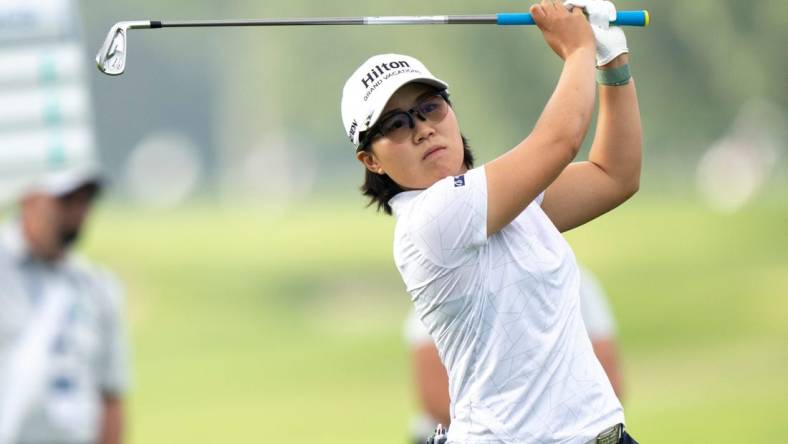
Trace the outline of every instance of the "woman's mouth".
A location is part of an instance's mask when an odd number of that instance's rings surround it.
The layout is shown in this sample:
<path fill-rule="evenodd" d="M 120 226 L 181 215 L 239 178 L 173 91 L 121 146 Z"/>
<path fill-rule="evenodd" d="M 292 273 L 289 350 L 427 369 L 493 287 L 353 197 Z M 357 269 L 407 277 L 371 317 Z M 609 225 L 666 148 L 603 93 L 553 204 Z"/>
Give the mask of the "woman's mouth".
<path fill-rule="evenodd" d="M 424 155 L 422 159 L 423 160 L 425 160 L 434 155 L 434 154 L 443 150 L 447 147 L 441 146 L 434 146 L 436 147 L 429 148 Z"/>

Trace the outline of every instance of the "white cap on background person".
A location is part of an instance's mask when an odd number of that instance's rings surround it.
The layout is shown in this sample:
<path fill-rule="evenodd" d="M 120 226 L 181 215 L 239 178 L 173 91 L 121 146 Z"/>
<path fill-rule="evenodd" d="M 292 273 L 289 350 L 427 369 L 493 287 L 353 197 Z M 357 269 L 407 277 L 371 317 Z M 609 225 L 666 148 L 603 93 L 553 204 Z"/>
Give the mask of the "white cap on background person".
<path fill-rule="evenodd" d="M 94 186 L 100 189 L 104 183 L 104 178 L 98 166 L 93 164 L 77 166 L 67 167 L 46 173 L 40 176 L 32 185 L 27 192 L 38 192 L 57 197 L 67 195 L 85 186 Z"/>
<path fill-rule="evenodd" d="M 397 54 L 380 54 L 370 58 L 361 65 L 349 78 L 346 82 L 343 90 L 341 102 L 341 112 L 344 127 L 347 135 L 357 149 L 361 143 L 359 134 L 368 130 L 375 124 L 380 117 L 384 108 L 393 94 L 404 85 L 413 82 L 425 83 L 440 89 L 448 89 L 448 84 L 434 76 L 422 62 L 410 56 Z"/>

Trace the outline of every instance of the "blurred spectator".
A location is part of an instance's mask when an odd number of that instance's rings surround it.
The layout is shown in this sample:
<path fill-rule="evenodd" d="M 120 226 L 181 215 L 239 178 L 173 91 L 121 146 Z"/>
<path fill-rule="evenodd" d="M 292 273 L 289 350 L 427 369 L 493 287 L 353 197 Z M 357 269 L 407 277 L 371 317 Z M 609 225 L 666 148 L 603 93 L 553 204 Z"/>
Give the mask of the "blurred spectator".
<path fill-rule="evenodd" d="M 405 322 L 405 335 L 411 350 L 415 383 L 421 408 L 423 413 L 413 419 L 411 426 L 411 438 L 414 443 L 425 443 L 433 433 L 436 425 L 440 423 L 448 427 L 450 423 L 448 377 L 433 341 L 425 328 L 412 309 Z M 604 292 L 598 281 L 593 274 L 581 266 L 581 280 L 580 287 L 581 313 L 595 353 L 606 373 L 617 396 L 622 400 L 622 385 L 617 352 L 615 321 Z"/>
<path fill-rule="evenodd" d="M 127 349 L 122 309 L 122 293 L 116 281 L 108 272 L 88 263 L 71 252 L 101 188 L 101 178 L 94 168 L 64 170 L 48 175 L 19 199 L 18 210 L 0 229 L 0 444 L 57 444 L 84 443 L 117 444 L 122 441 L 124 413 L 123 398 L 127 385 Z"/>

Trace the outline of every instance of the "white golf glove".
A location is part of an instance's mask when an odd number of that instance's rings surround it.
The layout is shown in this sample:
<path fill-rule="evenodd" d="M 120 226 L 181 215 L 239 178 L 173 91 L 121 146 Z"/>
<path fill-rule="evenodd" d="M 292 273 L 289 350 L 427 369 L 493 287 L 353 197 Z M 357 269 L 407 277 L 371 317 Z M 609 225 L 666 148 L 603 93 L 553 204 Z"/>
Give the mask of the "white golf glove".
<path fill-rule="evenodd" d="M 617 26 L 610 26 L 610 22 L 614 21 L 617 15 L 615 6 L 610 1 L 604 0 L 568 0 L 563 3 L 567 7 L 578 7 L 583 8 L 588 16 L 596 41 L 596 56 L 597 66 L 601 66 L 607 64 L 621 54 L 629 52 L 627 46 L 625 34 L 621 28 Z"/>

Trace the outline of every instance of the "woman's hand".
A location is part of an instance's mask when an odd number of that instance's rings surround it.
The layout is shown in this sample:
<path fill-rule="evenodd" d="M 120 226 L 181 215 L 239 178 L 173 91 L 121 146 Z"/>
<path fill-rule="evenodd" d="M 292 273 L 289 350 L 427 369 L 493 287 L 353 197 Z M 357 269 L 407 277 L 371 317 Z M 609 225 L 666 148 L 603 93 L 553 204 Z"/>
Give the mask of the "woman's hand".
<path fill-rule="evenodd" d="M 596 51 L 594 35 L 588 21 L 585 17 L 581 8 L 575 8 L 570 12 L 561 2 L 550 0 L 544 0 L 539 4 L 531 6 L 530 11 L 536 24 L 542 32 L 545 40 L 558 56 L 565 60 L 579 50 Z"/>
<path fill-rule="evenodd" d="M 564 5 L 570 9 L 583 9 L 588 17 L 596 42 L 596 52 L 597 66 L 600 67 L 608 64 L 613 60 L 623 54 L 628 53 L 628 49 L 625 35 L 623 30 L 617 26 L 611 26 L 610 23 L 616 19 L 617 15 L 616 7 L 612 2 L 605 0 L 565 0 Z"/>

